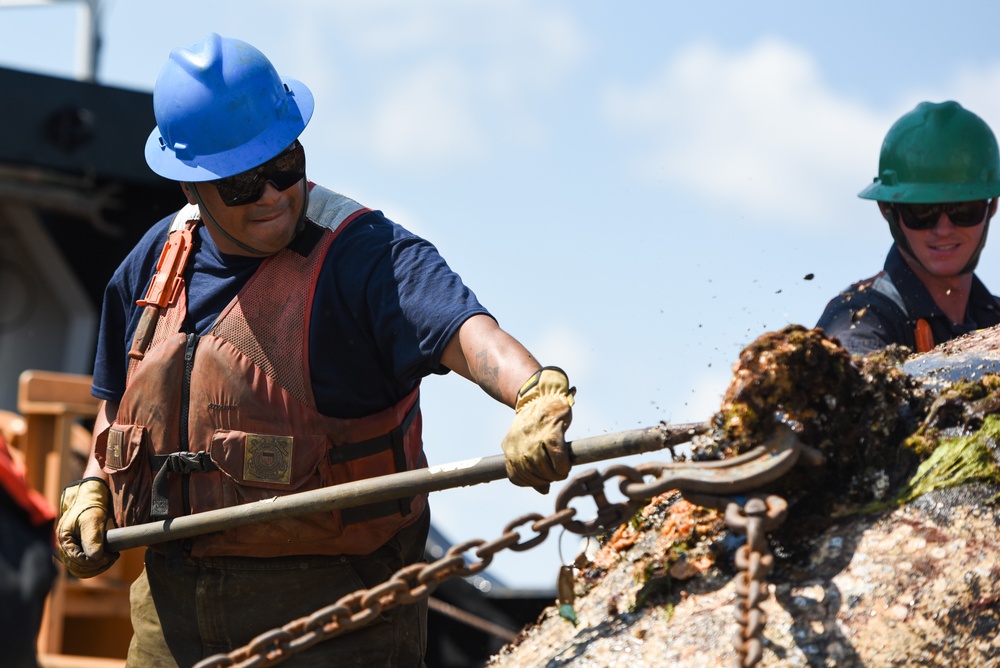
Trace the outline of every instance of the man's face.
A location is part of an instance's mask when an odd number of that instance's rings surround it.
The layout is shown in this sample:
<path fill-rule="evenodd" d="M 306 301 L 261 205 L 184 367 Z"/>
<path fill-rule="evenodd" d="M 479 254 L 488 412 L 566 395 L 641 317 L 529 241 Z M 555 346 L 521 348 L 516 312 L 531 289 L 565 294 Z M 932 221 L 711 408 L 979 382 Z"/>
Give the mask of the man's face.
<path fill-rule="evenodd" d="M 986 227 L 985 223 L 993 214 L 997 205 L 995 200 L 987 205 L 985 201 L 978 214 L 970 218 L 968 210 L 949 214 L 948 205 L 918 205 L 917 212 L 924 214 L 921 220 L 913 215 L 914 206 L 901 212 L 899 208 L 907 205 L 897 205 L 895 210 L 889 209 L 897 218 L 897 222 L 909 245 L 911 253 L 923 269 L 933 276 L 943 278 L 955 277 L 961 274 L 978 248 Z M 960 225 L 955 224 L 955 219 L 964 224 Z M 914 227 L 925 227 L 928 229 L 914 229 Z"/>
<path fill-rule="evenodd" d="M 286 247 L 295 236 L 305 201 L 306 184 L 303 157 L 301 177 L 296 173 L 269 174 L 266 170 L 255 179 L 238 180 L 256 170 L 250 170 L 242 175 L 217 182 L 185 184 L 184 188 L 191 203 L 196 203 L 190 188 L 195 186 L 203 205 L 221 228 L 233 238 L 258 252 L 253 254 L 215 231 L 211 224 L 207 228 L 221 251 L 228 254 L 252 256 L 273 254 Z M 231 205 L 234 199 L 238 201 L 249 199 L 253 201 Z M 233 190 L 233 180 L 240 188 Z M 274 158 L 262 167 L 274 162 Z M 243 198 L 233 196 L 238 195 L 242 192 Z"/>

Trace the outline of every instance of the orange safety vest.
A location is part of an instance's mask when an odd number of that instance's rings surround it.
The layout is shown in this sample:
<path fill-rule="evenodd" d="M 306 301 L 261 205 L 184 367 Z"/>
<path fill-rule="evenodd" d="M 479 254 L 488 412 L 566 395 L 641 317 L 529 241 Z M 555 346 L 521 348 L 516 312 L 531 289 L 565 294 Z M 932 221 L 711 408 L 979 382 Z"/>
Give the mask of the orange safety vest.
<path fill-rule="evenodd" d="M 182 285 L 173 304 L 162 310 L 148 349 L 141 359 L 132 359 L 127 385 L 114 424 L 98 438 L 97 456 L 110 478 L 116 521 L 125 526 L 256 501 L 426 466 L 422 450 L 418 387 L 394 406 L 359 419 L 336 419 L 318 413 L 309 374 L 309 321 L 315 286 L 326 254 L 341 230 L 366 210 L 359 206 L 351 212 L 340 206 L 334 220 L 327 220 L 307 258 L 287 249 L 267 258 L 203 337 L 179 332 L 186 310 L 186 291 Z M 415 521 L 426 507 L 426 494 L 413 498 L 238 527 L 192 540 L 190 553 L 196 557 L 220 555 L 265 557 L 301 554 L 367 554 L 379 547 L 400 529 Z M 315 187 L 310 194 L 310 214 L 318 197 L 348 199 Z"/>

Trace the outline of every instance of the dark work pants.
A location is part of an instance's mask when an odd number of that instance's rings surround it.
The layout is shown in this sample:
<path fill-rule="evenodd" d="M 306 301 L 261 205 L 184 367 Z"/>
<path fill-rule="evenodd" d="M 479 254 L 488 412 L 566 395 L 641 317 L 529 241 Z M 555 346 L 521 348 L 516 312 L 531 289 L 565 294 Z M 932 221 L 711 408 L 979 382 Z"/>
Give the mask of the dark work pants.
<path fill-rule="evenodd" d="M 133 585 L 130 597 L 134 633 L 127 661 L 128 668 L 176 666 L 187 668 L 207 657 L 240 648 L 260 634 L 331 605 L 345 595 L 380 584 L 405 565 L 422 561 L 430 518 L 427 511 L 416 523 L 401 530 L 394 538 L 370 555 L 302 556 L 271 558 L 215 557 L 183 560 L 183 573 L 170 573 L 164 555 L 147 549 L 144 572 Z M 422 668 L 426 645 L 427 601 L 399 606 L 382 612 L 381 617 L 368 626 L 319 643 L 280 664 L 292 668 L 320 666 Z"/>

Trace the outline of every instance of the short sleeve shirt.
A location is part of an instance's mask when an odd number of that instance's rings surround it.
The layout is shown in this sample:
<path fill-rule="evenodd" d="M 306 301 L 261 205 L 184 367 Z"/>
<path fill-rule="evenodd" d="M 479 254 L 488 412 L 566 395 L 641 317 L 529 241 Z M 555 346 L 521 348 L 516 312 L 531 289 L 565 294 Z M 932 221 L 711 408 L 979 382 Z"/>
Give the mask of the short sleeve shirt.
<path fill-rule="evenodd" d="M 362 417 L 391 406 L 403 398 L 427 375 L 447 373 L 440 361 L 446 345 L 464 321 L 476 314 L 490 315 L 459 275 L 450 268 L 434 245 L 389 220 L 380 211 L 369 211 L 350 222 L 335 240 L 324 261 L 313 301 L 309 333 L 310 369 L 318 410 L 329 417 L 346 418 Z M 92 393 L 99 398 L 118 402 L 124 392 L 128 360 L 127 353 L 142 311 L 135 303 L 144 295 L 168 233 L 172 216 L 160 221 L 146 234 L 117 269 L 106 289 L 95 363 Z M 220 253 L 203 224 L 197 227 L 185 274 L 189 308 L 184 331 L 207 334 L 217 317 L 260 266 L 261 259 Z"/>

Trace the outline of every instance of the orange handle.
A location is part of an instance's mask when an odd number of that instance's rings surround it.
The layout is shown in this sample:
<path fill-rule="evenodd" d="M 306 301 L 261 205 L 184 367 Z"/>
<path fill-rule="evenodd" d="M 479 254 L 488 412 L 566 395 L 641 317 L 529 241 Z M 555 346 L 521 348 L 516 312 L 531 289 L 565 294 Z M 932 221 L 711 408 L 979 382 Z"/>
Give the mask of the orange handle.
<path fill-rule="evenodd" d="M 192 244 L 192 237 L 191 230 L 186 227 L 170 233 L 157 264 L 156 271 L 151 281 L 145 297 L 137 301 L 137 305 L 142 306 L 154 305 L 163 308 L 175 301 L 182 280 L 182 276 Z"/>
<path fill-rule="evenodd" d="M 927 320 L 921 318 L 917 320 L 914 331 L 915 335 L 917 351 L 915 351 L 920 353 L 927 352 L 933 349 L 935 345 L 931 328 Z"/>
<path fill-rule="evenodd" d="M 136 330 L 131 349 L 128 354 L 131 359 L 142 360 L 152 338 L 160 311 L 175 301 L 182 283 L 182 276 L 192 244 L 192 226 L 188 225 L 181 229 L 171 232 L 158 260 L 155 272 L 144 298 L 137 300 L 137 305 L 145 308 Z"/>

